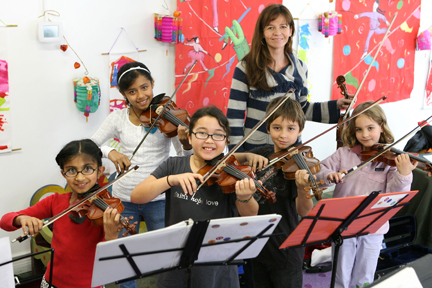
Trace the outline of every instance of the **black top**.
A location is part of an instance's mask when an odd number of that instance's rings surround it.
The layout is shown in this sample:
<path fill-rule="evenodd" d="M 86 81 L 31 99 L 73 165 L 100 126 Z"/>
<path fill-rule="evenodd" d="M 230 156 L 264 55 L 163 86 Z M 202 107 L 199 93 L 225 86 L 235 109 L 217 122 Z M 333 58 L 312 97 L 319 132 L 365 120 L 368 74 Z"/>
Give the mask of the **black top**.
<path fill-rule="evenodd" d="M 253 260 L 261 262 L 271 267 L 287 269 L 301 269 L 304 255 L 304 248 L 286 249 L 278 249 L 290 234 L 299 224 L 299 217 L 296 208 L 297 188 L 294 180 L 288 180 L 284 179 L 282 170 L 271 167 L 263 171 L 257 172 L 257 180 L 261 180 L 267 189 L 276 193 L 276 202 L 271 204 L 264 200 L 259 201 L 259 210 L 258 215 L 277 213 L 282 216 L 281 220 L 273 233 L 284 233 L 284 236 L 275 236 L 271 237 L 257 258 Z M 267 145 L 255 148 L 249 152 L 269 158 L 274 152 L 274 145 Z"/>
<path fill-rule="evenodd" d="M 193 196 L 184 193 L 181 186 L 174 186 L 166 191 L 165 222 L 165 227 L 191 218 L 195 221 L 200 221 L 210 219 L 233 217 L 239 216 L 235 204 L 235 193 L 227 194 L 223 193 L 216 184 L 209 186 L 203 185 Z M 183 157 L 171 157 L 166 160 L 156 169 L 150 174 L 159 179 L 169 175 L 173 175 L 185 173 L 193 173 L 190 166 L 190 155 Z"/>

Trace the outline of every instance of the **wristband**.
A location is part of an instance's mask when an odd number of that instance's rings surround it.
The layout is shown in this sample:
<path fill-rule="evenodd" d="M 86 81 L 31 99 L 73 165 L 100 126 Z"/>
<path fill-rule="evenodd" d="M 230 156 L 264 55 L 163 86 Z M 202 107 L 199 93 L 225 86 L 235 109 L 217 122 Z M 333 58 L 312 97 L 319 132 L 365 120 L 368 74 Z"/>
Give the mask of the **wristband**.
<path fill-rule="evenodd" d="M 242 200 L 237 197 L 237 194 L 236 196 L 236 200 L 242 203 L 247 203 L 252 199 L 253 195 L 254 194 L 252 194 L 249 199 L 245 200 Z"/>
<path fill-rule="evenodd" d="M 168 187 L 172 187 L 172 186 L 169 182 L 168 180 L 169 174 L 166 178 L 167 184 L 170 186 Z"/>

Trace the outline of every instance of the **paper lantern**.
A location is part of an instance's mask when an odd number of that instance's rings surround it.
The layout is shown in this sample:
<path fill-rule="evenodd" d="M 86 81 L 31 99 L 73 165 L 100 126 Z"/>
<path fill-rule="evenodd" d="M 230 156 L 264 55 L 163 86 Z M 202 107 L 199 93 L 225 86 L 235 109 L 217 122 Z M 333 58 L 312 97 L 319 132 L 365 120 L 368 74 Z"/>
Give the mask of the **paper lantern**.
<path fill-rule="evenodd" d="M 429 30 L 424 30 L 416 39 L 416 50 L 431 50 L 431 34 Z"/>
<path fill-rule="evenodd" d="M 318 18 L 318 29 L 326 38 L 329 36 L 333 36 L 337 34 L 341 34 L 342 30 L 342 14 L 339 14 L 335 11 L 331 12 L 327 12 L 323 14 L 320 14 Z"/>
<path fill-rule="evenodd" d="M 88 123 L 88 118 L 90 113 L 94 113 L 98 108 L 100 104 L 101 93 L 100 86 L 98 78 L 91 78 L 87 77 L 73 79 L 74 87 L 74 101 L 78 110 L 84 113 L 85 118 Z"/>
<path fill-rule="evenodd" d="M 170 43 L 177 43 L 181 42 L 182 36 L 182 23 L 183 19 L 181 18 L 165 15 L 155 14 L 154 13 L 155 31 L 155 40 Z"/>

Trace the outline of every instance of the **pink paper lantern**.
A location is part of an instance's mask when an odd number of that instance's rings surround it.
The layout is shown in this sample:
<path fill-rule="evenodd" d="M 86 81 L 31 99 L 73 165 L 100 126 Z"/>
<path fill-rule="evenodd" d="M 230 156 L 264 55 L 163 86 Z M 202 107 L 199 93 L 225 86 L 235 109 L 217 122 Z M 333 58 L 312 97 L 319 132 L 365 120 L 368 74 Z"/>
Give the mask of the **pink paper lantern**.
<path fill-rule="evenodd" d="M 416 39 L 416 50 L 431 50 L 431 34 L 429 30 L 424 30 Z"/>

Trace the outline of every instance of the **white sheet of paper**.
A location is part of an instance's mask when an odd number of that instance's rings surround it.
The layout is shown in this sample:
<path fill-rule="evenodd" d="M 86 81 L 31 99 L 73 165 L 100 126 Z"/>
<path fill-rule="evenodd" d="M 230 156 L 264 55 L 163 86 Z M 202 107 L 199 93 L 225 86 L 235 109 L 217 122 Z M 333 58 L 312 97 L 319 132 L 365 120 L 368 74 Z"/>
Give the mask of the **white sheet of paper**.
<path fill-rule="evenodd" d="M 12 263 L 11 263 L 1 266 L 0 267 L 0 288 L 13 288 L 15 287 L 14 280 L 13 267 Z M 4 238 L 0 238 L 0 264 L 3 263 L 7 262 L 12 260 L 12 256 L 11 252 L 10 241 L 9 237 L 2 237 Z"/>
<path fill-rule="evenodd" d="M 106 284 L 136 276 L 134 270 L 125 257 L 107 260 L 101 258 L 125 255 L 118 246 L 123 243 L 130 254 L 149 252 L 153 251 L 158 253 L 146 255 L 136 256 L 132 258 L 142 274 L 178 266 L 183 250 L 163 253 L 157 251 L 184 247 L 193 225 L 193 221 L 187 220 L 162 229 L 105 242 L 98 243 L 96 251 L 92 282 L 92 287 Z M 270 235 L 281 219 L 281 215 L 271 214 L 258 216 L 215 219 L 210 221 L 203 243 L 216 242 L 221 242 L 231 239 L 240 239 L 255 236 L 270 224 L 274 224 L 264 235 Z M 223 262 L 246 244 L 247 240 L 235 243 L 229 243 L 201 248 L 197 262 Z M 269 239 L 264 238 L 256 241 L 244 251 L 236 259 L 255 258 Z"/>
<path fill-rule="evenodd" d="M 386 194 L 381 194 L 380 197 L 381 197 L 377 203 L 373 206 L 372 205 L 371 209 L 381 208 L 385 208 L 390 207 L 396 204 L 397 202 L 408 194 L 401 194 L 389 196 L 386 196 Z"/>
<path fill-rule="evenodd" d="M 394 275 L 374 286 L 376 288 L 386 288 L 390 287 L 395 288 L 404 288 L 408 287 L 413 288 L 423 288 L 423 287 L 419 280 L 414 268 L 410 267 L 406 267 Z"/>

